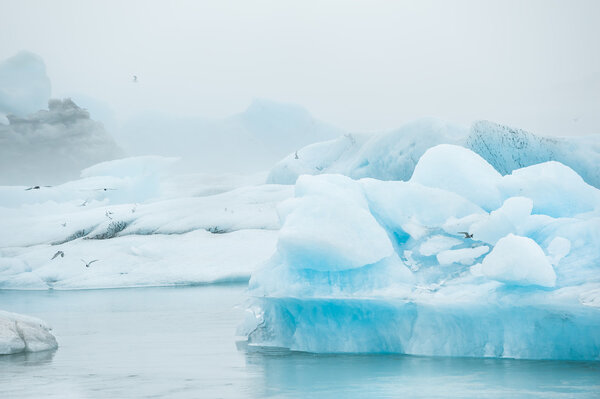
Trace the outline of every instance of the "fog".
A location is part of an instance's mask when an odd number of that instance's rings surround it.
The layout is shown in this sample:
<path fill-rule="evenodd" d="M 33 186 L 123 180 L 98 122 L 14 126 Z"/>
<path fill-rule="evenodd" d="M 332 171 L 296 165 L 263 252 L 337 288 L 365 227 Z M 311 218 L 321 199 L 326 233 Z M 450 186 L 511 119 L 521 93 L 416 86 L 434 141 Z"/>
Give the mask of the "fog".
<path fill-rule="evenodd" d="M 580 135 L 600 132 L 600 30 L 597 23 L 600 3 L 593 1 L 436 1 L 402 2 L 376 1 L 134 1 L 24 1 L 2 3 L 0 59 L 5 59 L 24 49 L 42 56 L 52 83 L 52 97 L 71 96 L 89 109 L 92 115 L 111 127 L 116 140 L 129 119 L 151 111 L 176 117 L 223 118 L 244 111 L 255 97 L 303 105 L 317 118 L 349 131 L 375 131 L 392 129 L 421 116 L 431 116 L 466 125 L 477 119 L 486 119 L 547 135 Z"/>
<path fill-rule="evenodd" d="M 88 112 L 67 99 L 63 101 L 59 100 L 50 100 L 47 110 L 41 110 L 24 117 L 8 115 L 9 125 L 0 124 L 0 185 L 21 185 L 25 184 L 33 186 L 61 183 L 66 180 L 78 178 L 82 169 L 98 162 L 122 157 L 124 153 L 117 145 L 114 140 L 104 129 L 102 124 L 91 120 Z"/>

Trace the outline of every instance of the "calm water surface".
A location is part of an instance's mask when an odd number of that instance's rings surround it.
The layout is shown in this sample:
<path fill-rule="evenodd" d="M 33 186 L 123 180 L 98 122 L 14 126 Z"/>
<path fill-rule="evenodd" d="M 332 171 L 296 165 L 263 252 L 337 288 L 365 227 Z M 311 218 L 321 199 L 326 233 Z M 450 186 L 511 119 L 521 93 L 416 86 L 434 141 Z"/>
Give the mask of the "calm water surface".
<path fill-rule="evenodd" d="M 523 397 L 544 398 L 600 397 L 600 363 L 433 358 L 387 355 L 316 355 L 273 350 L 258 351 L 236 342 L 235 330 L 243 316 L 245 285 L 218 285 L 199 287 L 37 292 L 0 291 L 0 309 L 40 317 L 51 325 L 60 345 L 57 351 L 23 355 L 0 356 L 0 398 L 361 398 L 413 398 L 458 397 L 489 398 Z"/>

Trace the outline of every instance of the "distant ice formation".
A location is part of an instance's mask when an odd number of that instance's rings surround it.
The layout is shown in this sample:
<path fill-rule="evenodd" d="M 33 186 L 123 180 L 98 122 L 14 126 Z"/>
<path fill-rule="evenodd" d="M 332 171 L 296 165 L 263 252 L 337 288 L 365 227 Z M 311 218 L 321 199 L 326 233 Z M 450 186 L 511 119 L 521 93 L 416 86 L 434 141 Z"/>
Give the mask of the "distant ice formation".
<path fill-rule="evenodd" d="M 48 110 L 41 110 L 25 116 L 8 115 L 9 125 L 0 124 L 0 185 L 15 184 L 48 185 L 60 183 L 78 177 L 81 169 L 103 161 L 118 158 L 124 154 L 100 123 L 91 120 L 87 111 L 79 107 L 70 99 L 53 99 L 48 102 Z"/>
<path fill-rule="evenodd" d="M 122 127 L 119 139 L 126 151 L 132 155 L 154 154 L 181 157 L 180 169 L 190 171 L 219 172 L 259 171 L 266 170 L 287 154 L 311 143 L 334 138 L 343 134 L 344 132 L 316 119 L 305 109 L 296 105 L 256 99 L 252 102 L 246 110 L 238 114 L 221 119 L 214 119 L 198 117 L 176 117 L 155 113 L 141 115 L 130 120 Z"/>
<path fill-rule="evenodd" d="M 370 178 L 355 180 L 339 175 L 300 176 L 295 183 L 295 197 L 283 202 L 278 209 L 282 223 L 275 255 L 250 277 L 250 293 L 253 297 L 246 320 L 241 327 L 251 345 L 283 347 L 298 351 L 323 352 L 399 353 L 421 355 L 600 360 L 600 190 L 589 185 L 568 166 L 554 161 L 513 169 L 531 161 L 510 157 L 503 161 L 505 176 L 474 151 L 453 144 L 441 144 L 425 150 L 408 181 L 383 181 Z M 371 166 L 370 173 L 380 177 L 393 177 L 392 171 L 409 171 L 381 158 L 379 167 Z M 452 138 L 442 125 L 428 125 L 439 137 Z M 513 151 L 499 145 L 495 154 Z M 366 157 L 354 156 L 348 165 Z M 376 146 L 380 151 L 393 146 Z"/>
<path fill-rule="evenodd" d="M 574 170 L 589 184 L 600 188 L 600 135 L 563 138 L 537 136 L 531 133 L 485 121 L 474 122 L 469 130 L 433 119 L 423 119 L 406 125 L 395 131 L 371 135 L 348 134 L 333 140 L 310 145 L 290 154 L 271 169 L 267 182 L 292 185 L 301 174 L 309 174 L 340 173 L 356 179 L 370 177 L 382 180 L 409 180 L 419 159 L 427 149 L 440 144 L 453 144 L 462 146 L 477 153 L 502 175 L 506 175 L 517 169 L 548 161 L 558 161 Z"/>
<path fill-rule="evenodd" d="M 0 310 L 0 355 L 6 355 L 27 352 L 35 352 L 56 349 L 58 346 L 57 342 L 50 329 L 44 322 L 36 318 L 13 313 L 6 312 Z"/>

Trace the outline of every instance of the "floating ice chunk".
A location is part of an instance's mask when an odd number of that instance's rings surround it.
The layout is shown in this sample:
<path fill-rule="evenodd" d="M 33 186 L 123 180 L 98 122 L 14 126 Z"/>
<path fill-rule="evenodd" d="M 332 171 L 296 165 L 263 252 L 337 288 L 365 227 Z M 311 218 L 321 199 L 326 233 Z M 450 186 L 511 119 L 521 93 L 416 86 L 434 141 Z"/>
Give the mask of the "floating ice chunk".
<path fill-rule="evenodd" d="M 445 250 L 438 253 L 436 257 L 440 265 L 449 265 L 455 263 L 459 263 L 465 265 L 469 265 L 473 264 L 476 259 L 485 254 L 489 251 L 489 246 L 479 246 L 474 248 L 465 248 L 453 250 Z"/>
<path fill-rule="evenodd" d="M 475 239 L 489 243 L 494 244 L 501 238 L 510 233 L 519 234 L 524 234 L 520 226 L 525 224 L 531 213 L 533 207 L 533 203 L 531 199 L 523 197 L 511 197 L 505 201 L 499 209 L 491 212 L 489 216 L 476 222 L 471 226 L 469 231 L 473 234 Z"/>
<path fill-rule="evenodd" d="M 360 186 L 350 179 L 340 176 L 323 175 L 314 177 L 304 176 L 299 179 L 296 196 L 288 210 L 279 236 L 278 250 L 290 266 L 325 271 L 345 270 L 360 267 L 377 262 L 393 253 L 393 249 L 385 230 L 379 225 L 366 206 L 366 202 L 359 194 Z M 340 179 L 346 179 L 347 187 L 339 187 Z"/>
<path fill-rule="evenodd" d="M 443 144 L 427 149 L 417 164 L 410 181 L 431 187 L 435 187 L 456 193 L 489 211 L 497 208 L 501 203 L 501 194 L 498 188 L 502 177 L 493 167 L 477 154 L 465 148 L 456 145 Z"/>
<path fill-rule="evenodd" d="M 12 354 L 23 352 L 33 352 L 56 349 L 58 345 L 56 340 L 50 331 L 51 329 L 42 321 L 36 318 L 8 312 L 0 310 L 0 355 Z"/>
<path fill-rule="evenodd" d="M 554 217 L 570 217 L 583 213 L 594 211 L 600 202 L 600 191 L 589 185 L 572 169 L 558 162 L 552 161 L 534 165 L 513 171 L 511 175 L 504 176 L 500 185 L 502 191 L 510 196 L 524 196 L 533 199 L 533 213 L 546 215 Z"/>
<path fill-rule="evenodd" d="M 547 252 L 550 257 L 551 263 L 557 266 L 561 259 L 565 257 L 570 252 L 571 248 L 571 243 L 568 239 L 561 237 L 555 237 L 550 243 L 547 248 Z"/>
<path fill-rule="evenodd" d="M 436 235 L 429 238 L 419 246 L 419 252 L 424 256 L 428 256 L 435 255 L 442 251 L 450 249 L 455 246 L 459 245 L 463 242 L 456 238 L 446 236 L 442 235 Z"/>
<path fill-rule="evenodd" d="M 556 275 L 552 266 L 542 250 L 536 242 L 529 238 L 510 234 L 499 240 L 489 255 L 482 261 L 482 271 L 488 278 L 503 282 L 507 284 L 520 285 L 538 285 L 544 287 L 554 287 L 556 283 Z"/>

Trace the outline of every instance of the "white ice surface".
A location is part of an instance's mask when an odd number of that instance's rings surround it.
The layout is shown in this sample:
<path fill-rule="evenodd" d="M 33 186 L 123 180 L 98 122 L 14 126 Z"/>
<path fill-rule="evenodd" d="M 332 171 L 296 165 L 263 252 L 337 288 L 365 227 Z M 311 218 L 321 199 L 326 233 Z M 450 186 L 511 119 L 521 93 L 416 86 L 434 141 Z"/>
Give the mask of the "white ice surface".
<path fill-rule="evenodd" d="M 483 259 L 481 270 L 488 278 L 500 281 L 508 284 L 523 285 L 538 285 L 544 287 L 554 287 L 556 283 L 556 275 L 552 266 L 543 251 L 535 241 L 527 237 L 516 236 L 512 234 L 508 234 L 497 242 L 490 254 Z"/>
<path fill-rule="evenodd" d="M 0 187 L 0 288 L 23 289 L 65 289 L 122 287 L 191 284 L 247 280 L 252 270 L 275 251 L 277 232 L 280 226 L 276 205 L 293 194 L 293 187 L 256 184 L 260 176 L 222 176 L 218 179 L 204 175 L 169 175 L 165 169 L 174 160 L 157 157 L 140 157 L 99 164 L 83 172 L 84 178 L 57 186 L 28 190 L 24 187 Z M 53 258 L 60 250 L 64 255 Z M 84 264 L 98 259 L 88 267 Z"/>
<path fill-rule="evenodd" d="M 58 346 L 57 341 L 50 331 L 50 327 L 40 320 L 32 317 L 4 311 L 0 310 L 0 355 L 4 355 L 25 352 L 35 352 L 54 349 Z"/>

